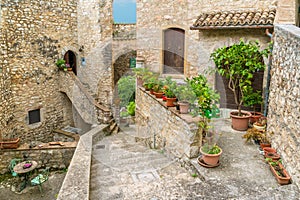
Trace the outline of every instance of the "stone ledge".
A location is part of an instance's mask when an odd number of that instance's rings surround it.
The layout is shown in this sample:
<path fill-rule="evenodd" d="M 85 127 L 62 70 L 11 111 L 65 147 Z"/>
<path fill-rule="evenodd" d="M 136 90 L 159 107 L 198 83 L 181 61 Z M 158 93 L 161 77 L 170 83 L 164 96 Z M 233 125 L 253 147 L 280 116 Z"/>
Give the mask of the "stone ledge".
<path fill-rule="evenodd" d="M 102 139 L 106 135 L 106 131 L 109 125 L 104 124 L 96 127 L 82 136 L 81 136 L 73 157 L 64 180 L 57 199 L 60 200 L 71 200 L 76 199 L 85 200 L 89 200 L 90 175 L 91 160 L 92 150 L 93 143 L 94 143 Z"/>

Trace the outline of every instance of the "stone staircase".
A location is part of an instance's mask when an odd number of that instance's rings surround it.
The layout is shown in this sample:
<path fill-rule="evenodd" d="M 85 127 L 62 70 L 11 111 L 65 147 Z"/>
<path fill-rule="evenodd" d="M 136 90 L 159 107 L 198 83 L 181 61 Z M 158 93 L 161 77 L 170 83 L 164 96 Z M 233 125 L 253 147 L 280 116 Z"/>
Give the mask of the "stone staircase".
<path fill-rule="evenodd" d="M 177 165 L 179 164 L 167 157 L 164 152 L 150 149 L 141 144 L 136 142 L 135 137 L 130 134 L 127 129 L 126 133 L 121 131 L 120 133 L 106 137 L 101 141 L 97 143 L 93 146 L 90 187 L 90 199 L 125 199 L 130 197 L 132 192 L 128 192 L 129 188 L 142 187 L 147 182 L 155 182 L 160 180 L 160 171 L 172 165 Z M 135 132 L 134 127 L 131 133 Z"/>

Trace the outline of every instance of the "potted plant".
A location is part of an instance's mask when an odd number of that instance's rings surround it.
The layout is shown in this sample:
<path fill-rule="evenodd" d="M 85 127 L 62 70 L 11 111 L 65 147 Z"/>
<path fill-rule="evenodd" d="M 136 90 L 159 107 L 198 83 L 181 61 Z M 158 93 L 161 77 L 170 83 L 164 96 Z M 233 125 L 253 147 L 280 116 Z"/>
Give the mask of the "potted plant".
<path fill-rule="evenodd" d="M 57 65 L 58 69 L 62 70 L 67 71 L 67 69 L 66 64 L 64 59 L 58 59 L 56 62 L 56 67 Z"/>
<path fill-rule="evenodd" d="M 156 83 L 158 78 L 156 76 L 152 76 L 150 77 L 144 81 L 144 85 L 145 89 L 150 91 L 150 94 L 153 94 L 153 88 L 155 84 Z"/>
<path fill-rule="evenodd" d="M 266 129 L 267 119 L 266 117 L 260 117 L 257 122 L 254 122 L 253 127 L 258 130 L 263 131 Z"/>
<path fill-rule="evenodd" d="M 277 181 L 280 185 L 285 185 L 290 183 L 291 178 L 284 167 L 281 162 L 281 160 L 274 160 L 270 158 L 266 158 L 266 160 L 268 163 L 272 172 L 275 177 Z"/>
<path fill-rule="evenodd" d="M 251 112 L 251 116 L 249 120 L 250 124 L 254 124 L 253 123 L 258 121 L 259 118 L 263 116 L 261 112 L 256 112 L 256 106 L 262 104 L 263 100 L 262 96 L 261 91 L 257 90 L 256 92 L 251 91 L 254 89 L 250 88 L 249 94 L 245 95 L 244 99 L 245 103 L 245 105 L 253 108 L 253 111 Z"/>
<path fill-rule="evenodd" d="M 185 114 L 188 113 L 189 108 L 190 104 L 194 103 L 196 99 L 196 96 L 194 92 L 189 84 L 182 84 L 178 86 L 175 91 L 175 94 L 178 100 L 179 109 L 181 114 Z"/>
<path fill-rule="evenodd" d="M 201 157 L 198 158 L 198 163 L 203 166 L 206 167 L 215 167 L 219 165 L 219 160 L 222 153 L 222 149 L 216 144 L 216 132 L 211 130 L 206 133 L 206 137 L 205 138 L 206 142 L 200 149 Z"/>
<path fill-rule="evenodd" d="M 132 70 L 134 73 L 136 78 L 137 86 L 143 86 L 144 82 L 147 78 L 152 76 L 153 74 L 153 72 L 146 68 L 133 68 Z"/>
<path fill-rule="evenodd" d="M 252 42 L 246 43 L 241 40 L 240 42 L 229 47 L 224 47 L 216 49 L 211 55 L 211 57 L 215 63 L 217 72 L 222 76 L 224 76 L 228 79 L 228 83 L 227 87 L 232 91 L 237 109 L 237 111 L 231 112 L 232 124 L 232 129 L 243 131 L 248 129 L 248 123 L 251 113 L 241 110 L 242 105 L 244 105 L 247 99 L 247 95 L 249 95 L 252 87 L 253 75 L 257 71 L 265 69 L 265 65 L 263 61 L 263 57 L 268 55 L 268 49 L 260 50 L 260 45 L 256 42 Z"/>
<path fill-rule="evenodd" d="M 266 134 L 266 133 L 260 131 L 254 128 L 251 128 L 247 130 L 246 135 L 245 133 L 242 137 L 247 140 L 245 140 L 246 143 L 250 141 L 251 139 L 255 144 L 259 144 L 262 149 L 265 147 L 271 147 L 270 142 Z"/>
<path fill-rule="evenodd" d="M 157 79 L 154 84 L 153 87 L 153 93 L 156 97 L 157 98 L 162 98 L 163 94 L 164 94 L 163 89 L 164 84 L 162 80 L 158 79 Z"/>
<path fill-rule="evenodd" d="M 174 103 L 176 101 L 176 97 L 175 92 L 177 85 L 177 83 L 170 78 L 172 77 L 167 77 L 164 82 L 163 90 L 164 94 L 164 95 L 166 98 L 166 106 L 169 107 L 173 107 L 175 106 Z"/>

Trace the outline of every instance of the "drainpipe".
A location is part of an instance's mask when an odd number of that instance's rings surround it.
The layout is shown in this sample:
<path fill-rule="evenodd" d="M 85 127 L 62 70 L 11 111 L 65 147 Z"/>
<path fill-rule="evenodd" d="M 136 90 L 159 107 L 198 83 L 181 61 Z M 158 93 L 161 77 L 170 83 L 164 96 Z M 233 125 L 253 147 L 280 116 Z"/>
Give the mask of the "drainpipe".
<path fill-rule="evenodd" d="M 271 74 L 270 74 L 272 62 L 272 55 L 273 45 L 270 49 L 270 53 L 268 65 L 267 74 L 267 81 L 265 91 L 264 109 L 264 116 L 267 116 L 268 112 L 268 108 L 269 92 L 270 84 Z M 269 36 L 272 41 L 273 34 L 272 36 L 271 32 L 270 34 L 268 29 L 266 29 L 266 35 Z"/>

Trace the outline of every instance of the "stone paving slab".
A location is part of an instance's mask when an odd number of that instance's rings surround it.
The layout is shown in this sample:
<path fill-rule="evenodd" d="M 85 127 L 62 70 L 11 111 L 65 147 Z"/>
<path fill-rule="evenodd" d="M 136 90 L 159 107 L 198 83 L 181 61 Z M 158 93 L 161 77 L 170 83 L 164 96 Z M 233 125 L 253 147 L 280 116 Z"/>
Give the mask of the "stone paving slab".
<path fill-rule="evenodd" d="M 300 199 L 299 190 L 294 184 L 283 186 L 278 185 L 270 171 L 268 165 L 264 163 L 263 156 L 259 154 L 258 147 L 253 144 L 245 144 L 242 138 L 243 132 L 235 131 L 231 129 L 229 120 L 217 120 L 214 127 L 221 133 L 218 142 L 219 146 L 223 148 L 223 154 L 220 161 L 220 166 L 216 168 L 205 168 L 199 165 L 196 159 L 190 160 L 196 168 L 201 176 L 194 177 L 178 163 L 173 161 L 164 152 L 157 150 L 152 150 L 134 141 L 134 128 L 127 128 L 125 132 L 105 138 L 94 146 L 91 173 L 90 200 L 99 199 L 104 200 L 113 199 L 128 200 L 134 199 L 157 200 L 182 199 L 203 199 L 207 200 L 214 199 L 226 199 L 253 200 L 258 199 L 275 200 L 279 200 L 283 199 L 292 200 Z"/>

